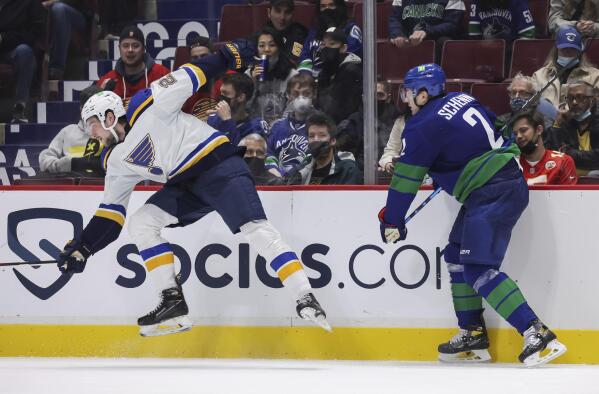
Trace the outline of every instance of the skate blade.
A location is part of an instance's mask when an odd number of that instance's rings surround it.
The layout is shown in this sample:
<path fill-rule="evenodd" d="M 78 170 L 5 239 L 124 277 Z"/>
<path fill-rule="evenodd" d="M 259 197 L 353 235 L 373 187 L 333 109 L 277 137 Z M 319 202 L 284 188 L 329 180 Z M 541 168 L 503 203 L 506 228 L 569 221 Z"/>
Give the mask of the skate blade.
<path fill-rule="evenodd" d="M 140 336 L 145 337 L 158 336 L 188 331 L 192 328 L 192 324 L 189 318 L 185 315 L 169 319 L 164 321 L 159 324 L 147 326 L 140 326 Z"/>
<path fill-rule="evenodd" d="M 310 320 L 311 321 L 328 332 L 332 332 L 332 328 L 323 315 L 315 316 L 315 310 L 311 308 L 304 308 L 300 313 L 302 318 L 306 320 Z"/>
<path fill-rule="evenodd" d="M 548 343 L 546 349 L 540 352 L 535 353 L 530 356 L 523 361 L 526 367 L 534 367 L 542 365 L 547 363 L 555 359 L 563 354 L 567 351 L 567 347 L 555 339 Z"/>
<path fill-rule="evenodd" d="M 491 361 L 491 357 L 487 349 L 483 349 L 481 350 L 474 350 L 452 354 L 439 353 L 438 361 L 449 363 L 483 363 Z"/>

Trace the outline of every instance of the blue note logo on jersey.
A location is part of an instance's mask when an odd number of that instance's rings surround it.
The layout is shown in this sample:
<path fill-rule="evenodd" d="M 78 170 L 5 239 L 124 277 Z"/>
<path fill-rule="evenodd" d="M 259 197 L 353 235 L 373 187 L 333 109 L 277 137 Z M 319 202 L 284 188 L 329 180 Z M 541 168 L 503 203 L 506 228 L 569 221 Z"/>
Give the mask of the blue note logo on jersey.
<path fill-rule="evenodd" d="M 139 143 L 133 150 L 125 159 L 126 162 L 139 166 L 148 168 L 149 172 L 154 175 L 163 175 L 163 170 L 159 167 L 153 165 L 155 160 L 155 151 L 153 141 L 148 133 Z"/>

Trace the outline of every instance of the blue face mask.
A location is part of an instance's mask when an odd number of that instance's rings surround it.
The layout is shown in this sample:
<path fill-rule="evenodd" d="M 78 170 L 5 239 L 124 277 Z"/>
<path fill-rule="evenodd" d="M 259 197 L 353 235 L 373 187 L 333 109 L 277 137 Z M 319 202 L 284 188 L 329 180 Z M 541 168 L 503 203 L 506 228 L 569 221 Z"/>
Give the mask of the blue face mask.
<path fill-rule="evenodd" d="M 576 116 L 575 115 L 575 120 L 579 122 L 581 122 L 588 118 L 591 114 L 591 112 L 590 108 L 588 109 L 582 113 Z"/>
<path fill-rule="evenodd" d="M 519 111 L 524 105 L 527 101 L 526 99 L 518 97 L 510 99 L 510 106 L 513 112 Z"/>
<path fill-rule="evenodd" d="M 577 59 L 576 60 L 572 62 L 568 68 L 572 68 L 579 64 L 580 60 L 576 58 L 572 57 L 558 56 L 557 59 L 557 63 L 562 67 L 566 67 L 573 59 Z"/>

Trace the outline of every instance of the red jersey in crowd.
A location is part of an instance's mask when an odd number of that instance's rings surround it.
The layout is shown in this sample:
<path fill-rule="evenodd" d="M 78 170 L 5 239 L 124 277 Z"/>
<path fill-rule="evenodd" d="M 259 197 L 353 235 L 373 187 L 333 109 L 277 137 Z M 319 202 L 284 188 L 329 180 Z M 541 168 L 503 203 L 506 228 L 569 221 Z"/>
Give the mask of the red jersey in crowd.
<path fill-rule="evenodd" d="M 541 160 L 532 166 L 521 154 L 520 159 L 520 163 L 523 168 L 523 173 L 529 185 L 569 185 L 577 183 L 576 167 L 572 158 L 566 154 L 550 150 L 546 150 Z"/>

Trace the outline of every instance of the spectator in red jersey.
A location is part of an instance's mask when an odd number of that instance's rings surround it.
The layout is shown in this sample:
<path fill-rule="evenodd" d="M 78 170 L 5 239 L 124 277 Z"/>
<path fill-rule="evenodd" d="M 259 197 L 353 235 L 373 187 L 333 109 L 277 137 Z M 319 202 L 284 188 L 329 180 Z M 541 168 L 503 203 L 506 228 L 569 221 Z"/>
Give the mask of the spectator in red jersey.
<path fill-rule="evenodd" d="M 523 174 L 529 185 L 536 185 L 540 184 L 551 185 L 569 185 L 577 183 L 577 177 L 575 164 L 573 159 L 567 154 L 547 149 L 545 149 L 542 136 L 545 128 L 544 124 L 544 120 L 541 114 L 537 112 L 528 110 L 523 112 L 516 117 L 513 129 L 517 144 L 521 150 L 520 163 L 523 169 Z"/>
<path fill-rule="evenodd" d="M 132 25 L 124 28 L 121 33 L 119 43 L 119 48 L 121 57 L 116 64 L 115 69 L 102 76 L 96 84 L 105 90 L 111 90 L 125 100 L 129 99 L 139 91 L 149 87 L 152 82 L 170 73 L 170 70 L 162 65 L 155 63 L 153 58 L 145 52 L 145 41 L 143 33 L 138 27 Z"/>

